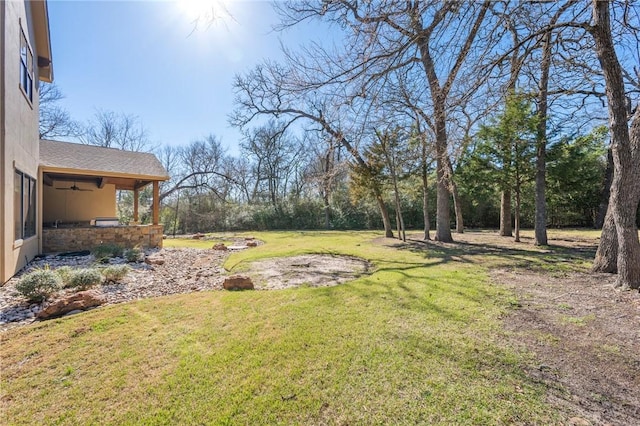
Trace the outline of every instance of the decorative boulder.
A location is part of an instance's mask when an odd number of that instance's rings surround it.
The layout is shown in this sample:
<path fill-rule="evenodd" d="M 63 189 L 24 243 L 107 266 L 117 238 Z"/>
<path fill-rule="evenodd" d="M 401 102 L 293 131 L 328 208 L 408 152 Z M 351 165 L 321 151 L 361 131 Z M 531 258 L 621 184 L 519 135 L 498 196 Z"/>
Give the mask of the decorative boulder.
<path fill-rule="evenodd" d="M 223 243 L 217 243 L 219 244 L 215 244 L 212 248 L 214 250 L 226 251 L 228 250 L 227 246 Z"/>
<path fill-rule="evenodd" d="M 70 312 L 79 310 L 81 311 L 101 305 L 107 301 L 97 290 L 87 290 L 70 295 L 54 302 L 39 312 L 36 317 L 39 319 L 46 319 L 61 316 Z"/>
<path fill-rule="evenodd" d="M 147 256 L 144 261 L 148 264 L 155 265 L 162 265 L 166 262 L 163 256 L 159 254 L 151 254 L 153 255 Z"/>
<path fill-rule="evenodd" d="M 255 288 L 250 277 L 239 275 L 234 275 L 226 278 L 225 279 L 223 284 L 223 288 L 227 290 L 251 290 Z"/>
<path fill-rule="evenodd" d="M 201 239 L 205 237 L 205 234 L 199 233 L 197 233 L 192 236 L 193 239 Z"/>
<path fill-rule="evenodd" d="M 248 247 L 257 247 L 257 245 L 258 245 L 256 241 L 252 240 L 248 241 L 246 243 L 247 248 Z"/>
<path fill-rule="evenodd" d="M 244 238 L 246 242 L 247 241 L 250 241 L 256 239 L 252 236 L 248 236 Z"/>

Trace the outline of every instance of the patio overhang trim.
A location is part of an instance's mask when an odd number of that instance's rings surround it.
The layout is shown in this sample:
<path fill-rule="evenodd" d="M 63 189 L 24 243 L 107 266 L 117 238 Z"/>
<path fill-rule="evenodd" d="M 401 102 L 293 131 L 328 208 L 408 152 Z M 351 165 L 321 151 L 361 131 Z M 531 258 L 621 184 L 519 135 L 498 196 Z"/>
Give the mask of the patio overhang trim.
<path fill-rule="evenodd" d="M 114 184 L 118 190 L 138 190 L 154 182 L 165 181 L 169 179 L 168 176 L 154 176 L 135 174 L 76 169 L 50 167 L 42 166 L 41 168 L 43 175 L 43 183 L 48 186 L 53 186 L 53 180 L 66 181 L 74 181 L 93 182 L 98 188 L 102 188 L 107 184 Z"/>

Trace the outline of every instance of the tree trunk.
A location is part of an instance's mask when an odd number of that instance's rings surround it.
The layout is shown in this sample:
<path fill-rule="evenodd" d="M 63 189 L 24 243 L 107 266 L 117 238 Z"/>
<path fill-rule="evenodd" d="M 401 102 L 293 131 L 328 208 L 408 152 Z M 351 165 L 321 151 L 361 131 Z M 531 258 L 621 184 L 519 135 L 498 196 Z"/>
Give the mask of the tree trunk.
<path fill-rule="evenodd" d="M 376 190 L 375 197 L 379 207 L 382 218 L 385 231 L 385 238 L 393 238 L 394 236 L 392 231 L 392 227 L 388 210 L 385 204 L 381 194 Z"/>
<path fill-rule="evenodd" d="M 460 234 L 464 233 L 464 225 L 461 200 L 457 189 L 457 185 L 452 181 L 451 185 L 454 205 L 454 209 L 456 218 L 456 233 Z"/>
<path fill-rule="evenodd" d="M 464 225 L 462 209 L 462 204 L 459 195 L 458 191 L 457 186 L 453 178 L 453 167 L 449 156 L 447 154 L 447 166 L 448 182 L 450 187 L 450 191 L 453 198 L 454 205 L 454 209 L 456 221 L 456 233 L 464 233 Z"/>
<path fill-rule="evenodd" d="M 394 195 L 396 210 L 396 220 L 398 235 L 398 239 L 403 240 L 401 241 L 406 241 L 406 236 L 404 227 L 404 223 L 401 208 L 400 198 L 399 196 L 397 182 L 394 172 L 392 177 L 394 186 Z"/>
<path fill-rule="evenodd" d="M 434 105 L 436 132 L 436 164 L 437 186 L 436 227 L 436 233 L 435 240 L 443 242 L 453 242 L 450 223 L 450 200 L 449 185 L 447 177 L 447 162 L 448 160 L 446 126 L 446 116 L 444 110 L 444 105 Z"/>
<path fill-rule="evenodd" d="M 610 121 L 611 146 L 614 163 L 614 174 L 611 188 L 610 209 L 615 225 L 618 244 L 617 256 L 618 286 L 625 288 L 640 288 L 640 244 L 636 222 L 637 208 L 640 201 L 640 108 L 636 112 L 630 133 L 627 123 L 627 112 L 622 69 L 618 61 L 611 33 L 609 6 L 609 2 L 593 0 L 593 19 L 594 25 L 591 30 L 596 46 L 596 52 L 604 74 Z"/>
<path fill-rule="evenodd" d="M 500 224 L 500 231 L 498 235 L 512 237 L 511 205 L 511 191 L 508 189 L 502 191 L 501 196 Z"/>
<path fill-rule="evenodd" d="M 331 216 L 330 197 L 332 180 L 331 177 L 333 165 L 332 159 L 333 161 L 334 148 L 332 143 L 330 147 L 326 152 L 324 158 L 322 184 L 324 210 L 325 222 L 325 229 L 330 229 L 331 220 Z"/>
<path fill-rule="evenodd" d="M 617 239 L 616 228 L 611 209 L 608 209 L 603 222 L 602 231 L 599 244 L 593 264 L 592 271 L 597 272 L 610 273 L 617 274 L 617 259 L 618 243 Z"/>
<path fill-rule="evenodd" d="M 423 166 L 422 180 L 423 192 L 423 209 L 424 231 L 424 240 L 431 240 L 430 231 L 430 221 L 428 207 L 428 179 L 426 167 L 426 160 Z"/>
<path fill-rule="evenodd" d="M 520 242 L 520 188 L 518 187 L 516 188 L 515 201 L 515 242 Z"/>
<path fill-rule="evenodd" d="M 610 147 L 607 151 L 607 165 L 605 173 L 605 177 L 603 185 L 603 189 L 601 199 L 599 206 L 597 216 L 594 225 L 595 229 L 602 229 L 604 225 L 606 215 L 608 210 L 610 194 L 611 185 L 613 178 L 613 168 L 614 170 L 612 151 Z"/>
<path fill-rule="evenodd" d="M 535 188 L 535 221 L 534 225 L 535 231 L 535 245 L 548 245 L 547 235 L 546 191 L 546 153 L 547 135 L 546 128 L 547 124 L 548 94 L 548 85 L 551 56 L 552 34 L 549 30 L 545 35 L 543 50 L 537 107 L 538 122 L 536 140 L 536 165 Z"/>
<path fill-rule="evenodd" d="M 330 225 L 331 223 L 330 219 L 331 215 L 331 208 L 330 206 L 328 194 L 324 191 L 323 198 L 324 217 L 325 221 L 325 229 L 330 229 Z"/>

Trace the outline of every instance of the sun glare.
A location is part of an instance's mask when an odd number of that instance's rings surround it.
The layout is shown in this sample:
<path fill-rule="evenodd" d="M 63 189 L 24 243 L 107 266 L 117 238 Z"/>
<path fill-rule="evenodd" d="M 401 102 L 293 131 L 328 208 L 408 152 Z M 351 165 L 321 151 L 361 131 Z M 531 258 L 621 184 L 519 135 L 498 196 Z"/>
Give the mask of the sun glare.
<path fill-rule="evenodd" d="M 178 4 L 183 13 L 188 19 L 202 24 L 209 25 L 214 23 L 229 16 L 229 12 L 225 3 L 223 0 L 179 0 Z"/>

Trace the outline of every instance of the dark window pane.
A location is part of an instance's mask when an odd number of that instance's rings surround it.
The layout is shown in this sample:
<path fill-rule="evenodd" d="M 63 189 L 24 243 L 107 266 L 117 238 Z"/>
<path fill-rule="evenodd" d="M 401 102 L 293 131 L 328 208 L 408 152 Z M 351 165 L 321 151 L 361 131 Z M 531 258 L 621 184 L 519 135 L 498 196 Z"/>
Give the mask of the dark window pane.
<path fill-rule="evenodd" d="M 29 203 L 29 178 L 24 174 L 22 180 L 23 184 L 22 193 L 23 206 L 22 213 L 23 237 L 24 238 L 28 237 L 27 232 L 27 214 Z"/>
<path fill-rule="evenodd" d="M 20 40 L 20 84 L 24 91 L 30 101 L 33 101 L 33 75 L 34 71 L 33 66 L 33 55 L 27 41 L 23 31 L 21 29 Z"/>
<path fill-rule="evenodd" d="M 15 240 L 18 240 L 22 238 L 22 173 L 16 171 L 14 178 L 14 228 Z"/>
<path fill-rule="evenodd" d="M 34 179 L 30 178 L 24 180 L 29 182 L 29 202 L 26 208 L 26 212 L 25 216 L 27 220 L 26 222 L 25 237 L 30 237 L 35 235 L 36 233 L 36 183 Z"/>

